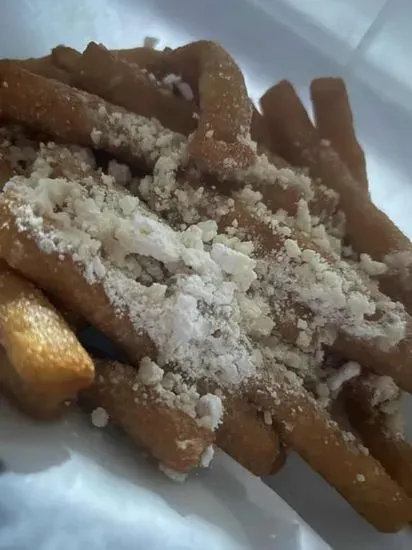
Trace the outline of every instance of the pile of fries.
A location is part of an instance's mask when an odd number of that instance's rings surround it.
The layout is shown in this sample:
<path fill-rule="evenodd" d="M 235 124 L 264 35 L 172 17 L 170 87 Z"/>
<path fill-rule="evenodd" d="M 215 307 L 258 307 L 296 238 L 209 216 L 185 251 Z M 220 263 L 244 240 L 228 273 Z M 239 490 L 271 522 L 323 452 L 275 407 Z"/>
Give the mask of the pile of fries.
<path fill-rule="evenodd" d="M 311 92 L 316 124 L 312 123 L 291 84 L 283 80 L 261 97 L 261 113 L 252 106 L 238 65 L 218 44 L 201 40 L 176 49 L 156 50 L 148 46 L 114 52 L 92 42 L 82 53 L 60 45 L 42 59 L 0 60 L 0 258 L 1 390 L 29 415 L 46 420 L 60 414 L 66 401 L 75 401 L 91 413 L 97 426 L 113 421 L 156 458 L 167 473 L 178 476 L 211 462 L 216 444 L 258 476 L 274 473 L 284 464 L 289 449 L 297 452 L 379 531 L 395 532 L 412 520 L 412 449 L 404 436 L 400 409 L 401 391 L 412 392 L 412 243 L 370 200 L 364 155 L 355 135 L 346 87 L 341 79 L 323 78 L 312 81 Z M 90 357 L 75 336 L 86 325 L 95 326 L 127 355 L 130 365 Z"/>

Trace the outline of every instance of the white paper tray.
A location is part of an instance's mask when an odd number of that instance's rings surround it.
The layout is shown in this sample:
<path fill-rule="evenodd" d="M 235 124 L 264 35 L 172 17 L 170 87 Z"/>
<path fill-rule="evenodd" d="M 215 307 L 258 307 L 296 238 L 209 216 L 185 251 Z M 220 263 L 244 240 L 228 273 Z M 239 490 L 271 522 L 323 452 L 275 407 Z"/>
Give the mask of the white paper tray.
<path fill-rule="evenodd" d="M 1 0 L 0 57 L 41 56 L 59 42 L 81 48 L 91 39 L 111 47 L 132 47 L 148 35 L 162 38 L 162 44 L 174 46 L 198 38 L 218 39 L 244 68 L 252 97 L 258 98 L 263 90 L 283 77 L 292 81 L 308 104 L 308 82 L 315 76 L 343 75 L 348 83 L 359 136 L 366 150 L 372 195 L 377 204 L 391 215 L 408 235 L 412 236 L 411 206 L 412 128 L 410 105 L 412 74 L 409 52 L 412 45 L 409 23 L 412 5 L 406 0 L 77 0 L 57 2 L 53 0 Z M 183 486 L 175 486 L 135 455 L 124 441 L 96 431 L 73 413 L 64 423 L 46 427 L 35 426 L 0 403 L 0 453 L 14 472 L 0 475 L 0 550 L 103 548 L 187 549 L 240 548 L 295 550 L 315 550 L 327 548 L 276 495 L 223 454 L 219 454 L 211 472 L 204 472 Z M 404 550 L 412 548 L 412 532 L 380 536 L 351 510 L 345 501 L 294 456 L 283 471 L 268 482 L 336 550 Z M 408 406 L 407 416 L 412 419 L 412 407 Z"/>
<path fill-rule="evenodd" d="M 0 450 L 4 471 L 0 476 L 0 550 L 7 550 L 222 550 L 302 550 L 329 550 L 280 497 L 223 453 L 218 453 L 211 469 L 192 476 L 183 484 L 174 482 L 158 471 L 150 461 L 129 445 L 120 434 L 94 429 L 87 417 L 73 410 L 68 412 L 64 420 L 45 425 L 33 422 L 14 411 L 0 397 Z"/>

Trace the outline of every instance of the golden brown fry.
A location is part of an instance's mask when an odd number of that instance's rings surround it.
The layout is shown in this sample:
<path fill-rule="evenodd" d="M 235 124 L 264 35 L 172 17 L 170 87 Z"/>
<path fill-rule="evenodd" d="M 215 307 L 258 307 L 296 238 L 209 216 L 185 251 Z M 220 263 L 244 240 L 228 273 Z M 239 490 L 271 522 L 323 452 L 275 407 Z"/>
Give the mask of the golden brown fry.
<path fill-rule="evenodd" d="M 240 397 L 234 397 L 227 395 L 224 400 L 224 418 L 216 434 L 216 442 L 218 446 L 252 473 L 259 476 L 269 475 L 280 468 L 285 460 L 285 453 L 280 443 L 279 438 L 272 426 L 266 425 L 255 409 L 244 399 Z"/>
<path fill-rule="evenodd" d="M 151 168 L 157 159 L 155 152 L 156 144 L 151 136 L 163 137 L 166 142 L 178 142 L 181 136 L 164 129 L 157 121 L 143 118 L 128 112 L 118 106 L 114 106 L 95 96 L 50 79 L 46 79 L 22 69 L 12 62 L 0 66 L 0 76 L 3 83 L 0 89 L 0 114 L 21 122 L 53 137 L 66 142 L 93 148 L 101 148 L 119 159 L 144 168 Z"/>
<path fill-rule="evenodd" d="M 58 400 L 56 402 L 56 397 L 50 391 L 40 392 L 36 390 L 22 378 L 18 374 L 9 359 L 4 349 L 0 347 L 0 391 L 14 404 L 24 413 L 38 420 L 48 420 L 56 417 L 61 413 L 64 405 L 64 401 Z"/>
<path fill-rule="evenodd" d="M 310 397 L 296 377 L 279 366 L 273 366 L 272 379 L 258 387 L 252 387 L 248 397 L 258 405 L 271 412 L 274 425 L 284 442 L 300 454 L 305 461 L 334 487 L 351 505 L 356 511 L 382 532 L 395 532 L 412 520 L 412 502 L 403 491 L 386 473 L 379 463 L 349 434 L 343 433 L 339 427 L 317 403 Z"/>
<path fill-rule="evenodd" d="M 134 113 L 150 118 L 156 118 L 166 127 L 183 134 L 188 135 L 196 129 L 197 121 L 194 116 L 196 112 L 196 106 L 193 102 L 177 97 L 158 85 L 150 77 L 150 73 L 117 57 L 104 47 L 91 42 L 84 51 L 71 66 L 70 70 L 73 78 L 74 86 L 95 94 L 112 103 L 123 107 Z"/>
<path fill-rule="evenodd" d="M 394 346 L 385 348 L 379 345 L 378 341 L 362 338 L 341 329 L 333 345 L 334 350 L 351 359 L 358 362 L 367 368 L 388 376 L 392 376 L 399 386 L 406 391 L 412 393 L 412 319 L 405 311 L 404 315 L 405 327 L 405 337 Z M 246 234 L 252 237 L 263 256 L 269 252 L 282 249 L 284 239 L 258 218 L 254 216 L 241 203 L 235 203 L 233 211 L 216 220 L 221 230 L 232 225 L 233 219 L 237 219 L 237 227 L 244 230 Z M 294 322 L 303 316 L 310 316 L 309 308 L 302 304 L 291 303 L 286 305 L 292 313 L 290 323 L 281 323 L 278 328 L 285 339 L 290 340 L 287 334 L 294 333 Z M 291 232 L 289 238 L 295 238 L 301 250 L 309 249 L 316 250 L 327 262 L 328 259 L 305 234 Z M 213 205 L 213 198 L 205 195 L 206 202 Z M 328 267 L 333 270 L 333 261 Z"/>
<path fill-rule="evenodd" d="M 39 252 L 34 241 L 23 233 L 14 233 L 24 249 L 23 264 L 19 261 L 19 269 L 25 269 L 23 265 L 30 266 L 30 276 L 37 281 L 63 303 L 68 305 L 71 311 L 79 312 L 95 326 L 105 333 L 128 353 L 132 360 L 137 362 L 141 357 L 154 354 L 154 349 L 147 335 L 136 333 L 128 317 L 118 315 L 106 296 L 103 286 L 98 284 L 89 285 L 76 269 L 75 264 L 67 258 L 60 259 L 54 254 L 44 254 L 45 263 L 33 264 L 34 255 Z M 219 445 L 257 475 L 263 475 L 271 472 L 275 463 L 279 464 L 279 443 L 276 434 L 265 426 L 253 410 L 245 404 L 230 405 L 229 400 L 228 415 L 224 422 Z M 234 438 L 228 438 L 228 429 L 234 431 L 240 439 L 235 442 Z M 0 241 L 4 242 L 0 233 Z M 8 256 L 12 262 L 12 257 Z"/>
<path fill-rule="evenodd" d="M 64 401 L 75 396 L 79 390 L 90 384 L 94 375 L 93 363 L 63 319 L 42 293 L 29 282 L 13 272 L 2 263 L 0 270 L 0 328 L 1 340 L 14 371 L 8 376 L 9 369 L 6 368 L 5 380 L 11 380 L 10 391 L 19 386 L 18 377 L 22 390 L 21 399 L 32 393 L 39 409 L 44 408 L 40 396 L 44 399 L 45 409 L 59 408 Z"/>
<path fill-rule="evenodd" d="M 132 358 L 136 361 L 145 356 L 153 356 L 153 348 L 146 336 L 135 331 L 129 318 L 125 315 L 118 315 L 108 299 L 102 284 L 89 285 L 77 268 L 75 262 L 67 256 L 60 258 L 58 253 L 45 254 L 40 251 L 37 245 L 27 232 L 21 232 L 12 221 L 11 232 L 7 235 L 2 231 L 0 235 L 0 255 L 3 255 L 3 247 L 14 248 L 14 252 L 4 254 L 10 265 L 31 279 L 36 281 L 39 286 L 45 289 L 53 296 L 57 296 L 70 309 L 79 313 L 90 323 L 107 335 L 111 340 L 119 345 Z M 34 264 L 35 259 L 40 254 L 43 258 L 41 263 Z M 25 250 L 19 259 L 16 255 L 16 249 Z M 17 240 L 12 246 L 12 234 Z M 0 213 L 7 213 L 7 208 Z"/>
<path fill-rule="evenodd" d="M 209 171 L 227 175 L 233 174 L 236 169 L 247 168 L 254 163 L 256 156 L 249 144 L 252 109 L 242 73 L 232 58 L 219 44 L 208 41 L 198 41 L 164 53 L 168 71 L 179 75 L 195 89 L 199 91 L 200 113 L 199 125 L 189 144 L 189 153 Z"/>
<path fill-rule="evenodd" d="M 69 73 L 53 64 L 52 56 L 50 55 L 40 58 L 32 58 L 20 60 L 0 60 L 0 72 L 2 64 L 7 63 L 11 61 L 21 67 L 21 68 L 46 78 L 52 79 L 67 84 L 72 84 L 71 77 Z"/>
<path fill-rule="evenodd" d="M 104 408 L 112 420 L 124 429 L 134 442 L 146 449 L 166 467 L 180 473 L 186 473 L 191 469 L 201 465 L 203 455 L 206 450 L 214 441 L 214 432 L 199 425 L 193 418 L 163 401 L 161 397 L 155 389 L 138 382 L 136 369 L 116 362 L 97 360 L 95 362 L 97 375 L 94 384 L 82 393 L 81 398 L 90 406 Z"/>
<path fill-rule="evenodd" d="M 55 66 L 68 73 L 71 74 L 74 70 L 79 58 L 82 54 L 73 48 L 62 45 L 59 45 L 52 49 L 51 54 L 51 58 L 52 62 Z"/>
<path fill-rule="evenodd" d="M 271 130 L 282 145 L 282 156 L 295 165 L 308 167 L 311 175 L 314 179 L 318 178 L 328 187 L 339 193 L 340 199 L 339 206 L 346 216 L 346 235 L 350 244 L 357 253 L 368 253 L 374 260 L 384 261 L 392 258 L 392 268 L 379 277 L 380 287 L 384 293 L 403 303 L 409 312 L 412 312 L 412 287 L 409 273 L 412 262 L 412 243 L 389 218 L 373 204 L 335 152 L 321 141 L 292 85 L 286 81 L 282 81 L 265 93 L 261 100 L 264 113 L 271 121 Z"/>
<path fill-rule="evenodd" d="M 396 433 L 388 427 L 389 415 L 377 407 L 373 406 L 374 389 L 368 383 L 368 376 L 351 382 L 345 392 L 347 413 L 350 422 L 372 454 L 384 467 L 389 474 L 404 490 L 412 499 L 412 446 L 406 440 L 402 432 Z"/>
<path fill-rule="evenodd" d="M 319 78 L 312 81 L 310 90 L 317 130 L 321 138 L 330 142 L 331 146 L 338 154 L 350 171 L 355 180 L 368 192 L 368 182 L 364 152 L 357 139 L 355 132 L 353 116 L 345 83 L 342 78 Z"/>

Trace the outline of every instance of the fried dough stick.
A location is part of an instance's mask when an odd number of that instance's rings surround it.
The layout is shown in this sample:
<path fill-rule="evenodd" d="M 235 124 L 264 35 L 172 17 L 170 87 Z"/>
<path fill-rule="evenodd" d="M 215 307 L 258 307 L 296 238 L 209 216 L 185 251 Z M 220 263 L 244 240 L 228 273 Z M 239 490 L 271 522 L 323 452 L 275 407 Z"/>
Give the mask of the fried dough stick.
<path fill-rule="evenodd" d="M 163 126 L 177 132 L 188 135 L 196 129 L 197 121 L 194 117 L 197 108 L 194 103 L 178 97 L 160 87 L 150 78 L 150 74 L 146 70 L 117 57 L 104 47 L 91 42 L 82 54 L 79 54 L 75 60 L 71 59 L 70 64 L 66 66 L 72 75 L 73 85 L 79 88 L 99 96 L 113 104 L 121 106 L 134 113 L 150 118 L 157 118 Z"/>
<path fill-rule="evenodd" d="M 392 523 L 393 519 L 387 510 L 385 510 L 385 522 L 381 524 L 381 520 L 376 518 L 374 510 L 370 511 L 365 506 L 364 500 L 368 500 L 368 498 L 363 492 L 361 497 L 357 497 L 360 501 L 356 500 L 356 508 L 360 511 L 379 528 L 383 530 L 392 530 L 403 524 L 405 514 L 404 512 L 400 513 L 399 507 L 403 506 L 402 499 L 397 493 L 390 498 L 386 491 L 389 493 L 394 488 L 386 481 L 381 479 L 380 473 L 379 471 L 379 476 L 372 467 L 373 477 L 373 483 L 377 476 L 379 483 L 383 482 L 383 490 L 385 493 L 384 503 L 389 503 L 388 506 L 393 506 L 397 509 L 396 514 L 397 517 L 395 526 Z M 120 409 L 116 408 L 112 402 L 113 398 L 110 393 L 104 399 L 100 393 L 97 402 L 95 403 L 104 406 L 108 411 L 112 415 L 116 418 L 119 414 L 125 426 L 128 426 L 129 431 L 135 424 L 135 422 L 131 422 L 123 407 L 123 404 L 128 402 L 128 397 L 122 393 L 117 403 Z M 363 472 L 364 470 L 363 465 L 364 459 L 361 459 L 362 463 L 360 465 L 357 463 L 353 467 L 356 472 Z M 267 408 L 267 402 L 260 399 L 261 398 L 256 398 L 258 404 L 263 405 Z M 71 292 L 77 289 L 76 294 L 78 290 L 77 280 L 70 283 L 76 285 L 71 288 Z M 164 456 L 159 454 L 160 452 L 158 449 L 157 454 L 158 458 L 161 458 L 163 462 L 167 462 Z M 130 380 L 125 386 L 126 391 L 130 391 Z M 377 493 L 375 491 L 373 500 L 375 508 L 377 505 L 375 498 Z M 180 467 L 179 463 L 173 462 L 173 468 Z M 345 496 L 350 497 L 350 494 L 346 491 Z M 139 442 L 143 436 L 139 434 Z M 95 307 L 99 307 L 99 304 L 95 303 Z M 275 412 L 274 413 L 279 414 L 278 408 Z M 346 488 L 340 489 L 343 492 Z M 145 445 L 150 445 L 147 441 Z M 351 469 L 349 473 L 353 473 Z M 396 498 L 395 502 L 392 498 Z M 150 434 L 153 432 L 150 429 Z"/>
<path fill-rule="evenodd" d="M 314 110 L 315 121 L 320 137 L 330 142 L 331 146 L 338 154 L 349 169 L 353 177 L 363 188 L 367 193 L 368 189 L 368 182 L 365 156 L 356 136 L 352 111 L 345 83 L 342 78 L 320 78 L 312 80 L 310 88 L 311 99 Z"/>
<path fill-rule="evenodd" d="M 157 88 L 149 76 L 150 70 L 160 63 L 162 52 L 147 48 L 137 48 L 133 50 L 108 50 L 102 46 L 91 42 L 82 54 L 71 48 L 63 46 L 58 46 L 51 51 L 53 59 L 57 65 L 73 75 L 73 81 L 75 86 L 97 95 L 114 104 L 122 106 L 130 111 L 140 115 L 157 118 L 164 126 L 187 136 L 196 129 L 197 124 L 196 115 L 196 105 L 192 102 L 172 96 Z M 261 152 L 267 154 L 268 132 L 261 114 L 253 107 L 251 131 L 252 140 L 265 148 Z M 287 163 L 281 159 L 277 159 L 277 165 L 286 167 Z M 133 55 L 128 54 L 133 51 Z"/>
<path fill-rule="evenodd" d="M 146 449 L 167 468 L 180 473 L 186 473 L 191 469 L 201 465 L 203 455 L 206 450 L 214 441 L 215 435 L 213 431 L 202 426 L 187 414 L 170 404 L 152 387 L 146 386 L 139 382 L 135 368 L 115 362 L 100 360 L 95 360 L 96 372 L 95 382 L 81 394 L 80 398 L 90 407 L 103 407 L 114 422 L 123 428 L 133 441 Z"/>
<path fill-rule="evenodd" d="M 100 45 L 90 42 L 82 54 L 62 45 L 53 49 L 52 56 L 56 64 L 72 74 L 74 86 L 95 94 L 112 103 L 123 107 L 139 115 L 157 118 L 164 126 L 187 136 L 197 128 L 196 104 L 165 93 L 165 90 L 157 88 L 150 76 L 150 70 L 160 63 L 162 52 L 147 48 L 138 48 L 132 51 L 136 53 L 129 58 L 128 54 L 129 50 L 110 51 Z M 261 153 L 268 154 L 267 146 L 269 139 L 263 116 L 253 107 L 251 131 L 252 140 L 257 142 Z M 283 159 L 277 158 L 275 164 L 280 167 L 289 166 Z"/>
<path fill-rule="evenodd" d="M 91 147 L 103 149 L 120 159 L 138 167 L 150 170 L 161 155 L 166 154 L 171 143 L 177 143 L 184 138 L 165 129 L 155 121 L 136 116 L 110 104 L 97 97 L 71 88 L 26 72 L 10 63 L 3 70 L 2 78 L 8 81 L 8 87 L 0 90 L 0 106 L 7 115 L 39 129 L 59 139 Z M 296 213 L 298 201 L 307 191 L 298 176 L 292 178 L 290 169 L 285 172 L 274 169 L 267 174 L 259 187 L 265 199 L 275 211 L 279 208 L 287 210 L 292 216 Z M 318 213 L 335 209 L 335 199 L 320 194 L 313 204 L 318 204 L 314 210 Z M 263 160 L 263 172 L 268 162 Z M 250 179 L 251 175 L 245 174 L 245 180 Z M 253 183 L 257 182 L 256 178 L 252 178 Z"/>
<path fill-rule="evenodd" d="M 1 377 L 4 387 L 20 401 L 24 408 L 25 404 L 39 416 L 52 414 L 58 411 L 65 401 L 74 397 L 78 391 L 91 383 L 94 376 L 94 369 L 92 361 L 64 320 L 42 293 L 34 285 L 13 272 L 2 263 L 0 267 L 0 331 L 2 344 L 6 350 L 9 361 L 3 361 Z"/>
<path fill-rule="evenodd" d="M 369 254 L 374 260 L 388 263 L 390 267 L 379 279 L 381 290 L 393 298 L 402 302 L 410 313 L 412 312 L 412 289 L 410 271 L 412 263 L 412 245 L 410 241 L 388 217 L 374 205 L 363 191 L 346 166 L 332 148 L 322 143 L 317 131 L 313 126 L 298 96 L 290 83 L 284 80 L 267 91 L 261 99 L 263 112 L 271 121 L 271 131 L 278 137 L 282 147 L 282 156 L 295 165 L 308 167 L 312 178 L 318 178 L 327 186 L 339 193 L 340 199 L 339 207 L 344 212 L 346 219 L 346 234 L 349 242 L 356 252 Z"/>
<path fill-rule="evenodd" d="M 349 384 L 345 390 L 346 410 L 350 422 L 372 454 L 384 467 L 389 474 L 404 490 L 412 499 L 412 445 L 406 441 L 403 431 L 394 431 L 390 425 L 390 415 L 378 406 L 374 406 L 374 387 L 369 381 L 371 377 L 367 375 Z"/>
<path fill-rule="evenodd" d="M 306 391 L 296 377 L 279 365 L 274 365 L 270 372 L 270 378 L 260 385 L 252 386 L 248 395 L 251 400 L 271 413 L 274 425 L 284 442 L 298 453 L 304 460 L 339 492 L 351 505 L 355 510 L 380 531 L 385 532 L 395 532 L 410 521 L 412 516 L 412 502 L 388 475 L 377 461 L 356 440 L 351 434 L 345 434 L 340 428 Z"/>
<path fill-rule="evenodd" d="M 216 440 L 217 445 L 255 475 L 269 475 L 284 462 L 284 453 L 280 449 L 279 438 L 258 417 L 253 407 L 240 398 L 226 397 L 224 418 L 217 432 L 213 432 L 197 424 L 195 420 L 179 410 L 168 407 L 154 388 L 144 386 L 139 382 L 135 368 L 114 362 L 95 360 L 97 375 L 95 383 L 81 394 L 81 400 L 94 407 L 102 406 L 113 420 L 121 426 L 135 442 L 144 446 L 167 467 L 180 472 L 187 472 L 189 469 L 200 465 L 202 455 L 208 446 Z M 190 441 L 189 445 L 181 445 L 185 441 Z"/>
<path fill-rule="evenodd" d="M 233 173 L 234 169 L 248 168 L 255 162 L 255 153 L 247 141 L 250 137 L 250 131 L 252 116 L 252 106 L 248 96 L 242 73 L 232 58 L 219 44 L 209 41 L 198 41 L 164 53 L 167 70 L 179 75 L 199 93 L 200 111 L 199 125 L 189 144 L 189 154 L 209 171 L 217 172 L 223 175 Z"/>
<path fill-rule="evenodd" d="M 98 97 L 70 87 L 59 82 L 36 75 L 22 69 L 12 62 L 0 66 L 0 75 L 2 82 L 0 89 L 0 116 L 6 116 L 68 143 L 105 150 L 119 159 L 144 169 L 150 169 L 157 158 L 162 146 L 157 144 L 161 136 L 165 147 L 170 147 L 171 143 L 179 143 L 184 137 L 163 128 L 158 121 L 137 116 L 110 104 Z"/>
<path fill-rule="evenodd" d="M 252 148 L 247 142 L 250 137 L 250 130 L 252 118 L 252 105 L 248 96 L 242 73 L 228 53 L 219 44 L 209 41 L 197 41 L 173 50 L 162 52 L 146 48 L 136 49 L 135 52 L 141 52 L 140 60 L 136 54 L 134 63 L 161 79 L 172 73 L 180 76 L 198 93 L 200 108 L 199 124 L 189 144 L 189 154 L 208 171 L 217 172 L 222 175 L 231 174 L 237 169 L 247 168 L 254 163 L 256 155 Z M 95 46 L 91 53 L 96 54 Z M 84 53 L 90 58 L 91 54 Z"/>

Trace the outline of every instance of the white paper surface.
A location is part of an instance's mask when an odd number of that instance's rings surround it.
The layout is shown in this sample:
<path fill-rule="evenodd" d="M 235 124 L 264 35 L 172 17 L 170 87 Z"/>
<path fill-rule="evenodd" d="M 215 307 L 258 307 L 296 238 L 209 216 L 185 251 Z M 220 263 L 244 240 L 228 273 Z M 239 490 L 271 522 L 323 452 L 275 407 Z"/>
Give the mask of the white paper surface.
<path fill-rule="evenodd" d="M 43 55 L 59 42 L 81 48 L 91 39 L 111 47 L 131 47 L 142 41 L 145 35 L 161 37 L 163 45 L 175 46 L 193 39 L 209 38 L 218 40 L 232 53 L 244 69 L 252 97 L 257 99 L 266 88 L 282 78 L 291 79 L 307 104 L 310 79 L 319 76 L 343 75 L 348 84 L 359 137 L 366 150 L 373 199 L 412 237 L 412 158 L 411 151 L 412 135 L 410 65 L 410 3 L 406 0 L 119 0 L 73 0 L 67 3 L 48 0 L 2 0 L 1 5 L 2 31 L 0 35 L 0 57 Z M 142 462 L 137 469 L 126 445 L 117 450 L 110 438 L 87 430 L 78 432 L 87 444 L 86 458 L 77 450 L 76 435 L 69 436 L 74 448 L 68 453 L 61 426 L 45 428 L 49 434 L 26 428 L 14 419 L 12 424 L 14 432 L 4 439 L 4 428 L 11 425 L 8 415 L 5 422 L 0 408 L 0 457 L 21 457 L 19 464 L 41 462 L 40 472 L 14 477 L 0 476 L 0 483 L 8 482 L 7 490 L 0 485 L 0 526 L 11 519 L 10 506 L 23 507 L 25 521 L 30 522 L 32 535 L 40 539 L 43 526 L 56 520 L 56 534 L 72 535 L 70 548 L 76 548 L 76 533 L 85 536 L 78 548 L 93 547 L 93 534 L 110 547 L 112 532 L 120 537 L 117 548 L 139 548 L 135 536 L 149 536 L 145 521 L 135 522 L 129 519 L 142 501 L 147 479 L 162 496 L 149 494 L 161 506 L 163 526 L 175 514 L 177 528 L 189 537 L 190 527 L 201 525 L 190 513 L 202 518 L 201 534 L 207 520 L 214 526 L 209 535 L 216 549 L 228 535 L 227 549 L 244 542 L 237 537 L 251 526 L 248 543 L 255 549 L 268 548 L 257 536 L 261 532 L 267 537 L 272 532 L 269 523 L 285 536 L 289 547 L 274 538 L 273 549 L 316 550 L 322 546 L 310 533 L 278 519 L 288 514 L 273 492 L 263 491 L 262 486 L 222 455 L 210 475 L 206 473 L 183 488 L 174 487 Z M 406 531 L 395 536 L 378 534 L 351 510 L 345 501 L 296 458 L 292 457 L 284 470 L 269 482 L 336 550 L 404 550 L 412 548 L 412 533 Z M 20 540 L 13 546 L 4 546 L 5 535 L 0 530 L 0 549 L 25 549 Z M 263 512 L 273 508 L 279 524 Z M 206 498 L 199 484 L 214 488 Z M 64 430 L 77 430 L 77 419 Z M 15 523 L 7 533 L 20 529 L 22 523 Z M 125 502 L 129 508 L 125 519 L 121 512 Z M 43 548 L 55 549 L 54 542 L 47 541 Z M 229 493 L 222 502 L 222 486 Z M 91 489 L 97 492 L 94 500 L 89 498 Z M 409 405 L 407 416 L 412 420 L 412 409 Z M 104 469 L 95 464 L 105 460 Z M 230 529 L 222 535 L 221 525 Z M 23 504 L 28 492 L 32 499 Z M 147 548 L 157 548 L 147 541 Z M 227 477 L 227 485 L 219 485 Z"/>
<path fill-rule="evenodd" d="M 114 550 L 276 550 L 328 550 L 328 548 L 274 492 L 223 453 L 218 453 L 211 469 L 194 474 L 183 484 L 174 482 L 158 471 L 152 462 L 130 446 L 119 433 L 94 429 L 86 415 L 69 409 L 64 419 L 50 424 L 36 423 L 14 411 L 0 397 L 0 454 L 3 470 L 0 474 L 0 550 Z"/>

